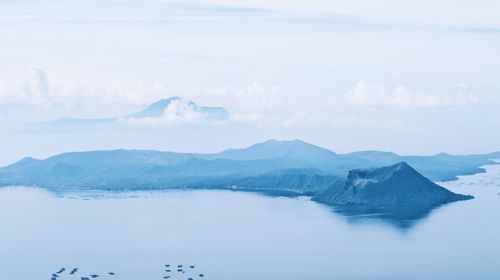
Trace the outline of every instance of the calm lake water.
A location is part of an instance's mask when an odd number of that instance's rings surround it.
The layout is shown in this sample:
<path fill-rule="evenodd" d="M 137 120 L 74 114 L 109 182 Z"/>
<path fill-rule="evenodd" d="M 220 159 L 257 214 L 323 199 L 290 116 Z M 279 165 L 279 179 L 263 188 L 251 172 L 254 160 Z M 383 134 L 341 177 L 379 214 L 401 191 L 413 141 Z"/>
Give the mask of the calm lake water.
<path fill-rule="evenodd" d="M 32 280 L 49 278 L 63 266 L 68 270 L 78 266 L 78 272 L 71 277 L 65 272 L 57 279 L 75 279 L 95 273 L 101 275 L 98 279 L 140 280 L 159 279 L 171 274 L 171 279 L 200 279 L 199 274 L 204 273 L 203 279 L 409 279 L 500 279 L 500 166 L 487 166 L 488 173 L 463 177 L 459 180 L 442 184 L 453 191 L 476 196 L 474 200 L 453 203 L 437 209 L 406 226 L 374 215 L 350 216 L 340 214 L 329 207 L 311 201 L 307 198 L 272 197 L 251 193 L 224 191 L 177 191 L 114 193 L 85 193 L 55 194 L 42 189 L 17 187 L 0 188 L 0 279 Z M 165 273 L 165 263 L 175 267 L 182 263 L 186 273 Z M 115 276 L 105 274 L 115 272 Z"/>

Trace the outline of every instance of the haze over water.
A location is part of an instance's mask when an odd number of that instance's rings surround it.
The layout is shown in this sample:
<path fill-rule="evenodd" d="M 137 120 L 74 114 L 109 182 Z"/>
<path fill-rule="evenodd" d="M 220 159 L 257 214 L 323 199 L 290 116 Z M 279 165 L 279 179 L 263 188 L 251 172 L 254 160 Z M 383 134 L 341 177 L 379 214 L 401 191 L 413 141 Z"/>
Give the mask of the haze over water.
<path fill-rule="evenodd" d="M 196 265 L 196 272 L 205 274 L 204 279 L 483 279 L 495 279 L 500 273 L 500 229 L 497 225 L 500 217 L 500 166 L 487 166 L 488 173 L 462 177 L 456 181 L 441 184 L 455 192 L 474 195 L 477 199 L 453 203 L 439 208 L 407 227 L 400 227 L 395 223 L 372 216 L 352 218 L 337 214 L 332 208 L 314 202 L 305 197 L 299 198 L 272 197 L 251 193 L 224 191 L 168 191 L 113 193 L 92 192 L 55 194 L 42 189 L 21 187 L 0 188 L 0 264 L 0 279 L 50 279 L 50 275 L 64 266 L 67 270 L 79 267 L 78 277 L 70 278 L 66 274 L 58 279 L 75 279 L 95 273 L 102 275 L 99 279 L 161 279 L 165 276 L 164 265 Z M 171 273 L 173 279 L 187 279 L 187 275 Z M 116 276 L 105 276 L 110 271 L 116 272 Z"/>

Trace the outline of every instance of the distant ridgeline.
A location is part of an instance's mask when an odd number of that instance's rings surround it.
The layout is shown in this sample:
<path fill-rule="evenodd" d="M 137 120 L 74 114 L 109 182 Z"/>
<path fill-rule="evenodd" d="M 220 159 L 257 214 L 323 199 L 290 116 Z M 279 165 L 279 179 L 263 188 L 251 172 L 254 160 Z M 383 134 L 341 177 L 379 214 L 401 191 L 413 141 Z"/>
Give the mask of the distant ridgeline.
<path fill-rule="evenodd" d="M 0 186 L 14 185 L 37 186 L 60 190 L 69 189 L 133 190 L 146 189 L 203 188 L 227 188 L 254 191 L 271 192 L 277 191 L 294 195 L 302 194 L 317 195 L 326 191 L 340 178 L 344 178 L 351 169 L 370 168 L 393 165 L 403 161 L 407 163 L 424 175 L 434 181 L 455 180 L 457 176 L 485 172 L 480 166 L 493 163 L 491 159 L 500 158 L 500 153 L 456 156 L 445 154 L 430 156 L 400 156 L 394 153 L 373 151 L 344 154 L 337 154 L 331 151 L 299 140 L 287 141 L 271 140 L 242 149 L 232 149 L 214 154 L 200 154 L 165 152 L 142 150 L 120 150 L 65 153 L 42 160 L 26 158 L 6 167 L 0 168 Z M 352 170 L 347 179 L 353 175 Z"/>

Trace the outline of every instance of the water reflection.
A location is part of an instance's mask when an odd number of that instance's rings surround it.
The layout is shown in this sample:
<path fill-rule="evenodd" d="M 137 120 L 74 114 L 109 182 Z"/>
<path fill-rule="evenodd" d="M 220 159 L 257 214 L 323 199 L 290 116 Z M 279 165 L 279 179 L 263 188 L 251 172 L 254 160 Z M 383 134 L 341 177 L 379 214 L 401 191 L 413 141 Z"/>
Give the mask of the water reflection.
<path fill-rule="evenodd" d="M 429 216 L 431 212 L 443 206 L 444 205 L 428 205 L 423 204 L 419 205 L 403 205 L 388 207 L 381 207 L 357 205 L 356 206 L 334 205 L 330 207 L 333 212 L 342 216 L 345 217 L 348 222 L 353 224 L 380 221 L 388 224 L 403 231 L 406 231 L 410 229 L 421 221 Z"/>

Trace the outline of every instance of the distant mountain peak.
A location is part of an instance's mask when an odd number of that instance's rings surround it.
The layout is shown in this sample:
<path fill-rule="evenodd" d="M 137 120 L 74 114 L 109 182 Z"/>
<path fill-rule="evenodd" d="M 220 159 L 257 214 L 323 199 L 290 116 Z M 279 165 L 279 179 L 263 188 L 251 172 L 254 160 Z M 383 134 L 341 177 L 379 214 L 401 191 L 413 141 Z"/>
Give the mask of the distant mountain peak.
<path fill-rule="evenodd" d="M 444 152 L 442 152 L 435 155 L 437 157 L 451 157 L 452 155 L 448 153 Z"/>
<path fill-rule="evenodd" d="M 400 162 L 388 167 L 388 168 L 393 170 L 394 172 L 399 171 L 415 171 L 415 172 L 417 171 L 406 162 L 404 161 L 402 161 Z"/>
<path fill-rule="evenodd" d="M 173 116 L 178 118 L 182 118 L 186 116 L 195 116 L 200 119 L 221 121 L 229 118 L 229 112 L 223 107 L 198 106 L 195 102 L 183 98 L 178 96 L 174 96 L 169 98 L 164 98 L 156 101 L 147 106 L 144 110 L 127 116 L 104 118 L 99 119 L 66 117 L 45 123 L 43 124 L 68 125 L 82 125 L 111 123 L 121 119 L 138 119 L 151 118 L 149 119 L 161 118 L 165 116 Z"/>
<path fill-rule="evenodd" d="M 399 169 L 410 169 L 414 170 L 406 161 L 402 161 L 394 165 L 396 167 Z"/>
<path fill-rule="evenodd" d="M 168 98 L 164 98 L 150 104 L 147 108 L 148 109 L 158 107 L 163 109 L 167 107 L 174 101 L 181 101 L 182 99 L 183 98 L 176 96 L 175 96 Z"/>
<path fill-rule="evenodd" d="M 69 125 L 73 126 L 78 125 L 96 125 L 112 123 L 124 119 L 158 119 L 166 116 L 183 119 L 181 118 L 189 118 L 194 116 L 198 119 L 204 120 L 221 121 L 229 119 L 229 112 L 223 107 L 198 106 L 195 102 L 174 95 L 173 97 L 160 99 L 150 104 L 142 111 L 129 115 L 120 117 L 100 118 L 101 119 L 65 117 L 52 121 L 43 123 L 41 124 L 58 125 Z"/>
<path fill-rule="evenodd" d="M 128 117 L 135 118 L 156 118 L 161 117 L 164 113 L 165 109 L 169 107 L 172 103 L 173 102 L 179 102 L 183 100 L 178 96 L 174 96 L 169 98 L 161 99 L 153 103 L 152 103 L 146 108 L 144 110 L 134 114 Z"/>
<path fill-rule="evenodd" d="M 189 112 L 200 114 L 204 117 L 208 119 L 217 120 L 226 120 L 229 116 L 229 112 L 225 108 L 221 107 L 216 107 L 198 106 L 195 102 L 176 96 L 174 96 L 169 98 L 161 99 L 151 104 L 144 110 L 127 117 L 130 118 L 140 119 L 143 118 L 159 118 L 165 115 L 166 110 L 175 105 L 179 108 L 172 108 L 171 113 L 175 114 L 179 111 L 184 113 Z"/>
<path fill-rule="evenodd" d="M 211 157 L 222 159 L 245 160 L 277 159 L 291 159 L 303 161 L 307 161 L 321 163 L 332 162 L 337 156 L 335 153 L 327 149 L 297 139 L 291 140 L 282 140 L 270 139 L 263 142 L 254 144 L 246 148 L 238 149 L 229 149 L 214 155 Z"/>
<path fill-rule="evenodd" d="M 298 146 L 303 146 L 316 147 L 320 148 L 320 147 L 306 142 L 298 139 L 286 140 L 269 139 L 263 142 L 260 142 L 255 144 L 249 147 L 272 145 L 289 146 L 289 147 Z"/>
<path fill-rule="evenodd" d="M 284 145 L 304 145 L 309 146 L 320 147 L 315 145 L 299 139 L 282 140 L 274 139 L 268 139 L 268 140 L 254 144 L 255 145 L 277 144 Z"/>
<path fill-rule="evenodd" d="M 403 161 L 389 166 L 375 168 L 365 169 L 353 169 L 348 172 L 347 181 L 352 182 L 356 181 L 357 182 L 364 180 L 372 182 L 381 182 L 386 180 L 395 176 L 395 175 L 404 177 L 405 176 L 413 176 L 419 179 L 423 179 L 428 180 L 424 176 L 419 173 L 407 163 Z"/>

